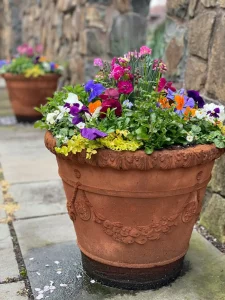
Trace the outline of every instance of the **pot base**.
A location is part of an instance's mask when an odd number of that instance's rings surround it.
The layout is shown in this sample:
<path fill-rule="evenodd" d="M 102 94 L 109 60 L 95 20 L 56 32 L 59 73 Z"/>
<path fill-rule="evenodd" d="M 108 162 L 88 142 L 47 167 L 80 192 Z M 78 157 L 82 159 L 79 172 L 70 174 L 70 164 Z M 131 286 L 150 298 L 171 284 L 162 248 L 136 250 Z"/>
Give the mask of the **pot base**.
<path fill-rule="evenodd" d="M 33 123 L 41 119 L 42 118 L 41 114 L 40 116 L 27 116 L 17 115 L 15 116 L 18 123 Z"/>
<path fill-rule="evenodd" d="M 117 267 L 103 264 L 93 260 L 88 257 L 82 253 L 82 259 L 83 267 L 87 274 L 91 277 L 106 285 L 122 289 L 131 290 L 141 290 L 156 289 L 166 285 L 172 282 L 179 276 L 183 266 L 184 257 L 172 263 L 162 266 L 151 268 L 129 268 Z"/>

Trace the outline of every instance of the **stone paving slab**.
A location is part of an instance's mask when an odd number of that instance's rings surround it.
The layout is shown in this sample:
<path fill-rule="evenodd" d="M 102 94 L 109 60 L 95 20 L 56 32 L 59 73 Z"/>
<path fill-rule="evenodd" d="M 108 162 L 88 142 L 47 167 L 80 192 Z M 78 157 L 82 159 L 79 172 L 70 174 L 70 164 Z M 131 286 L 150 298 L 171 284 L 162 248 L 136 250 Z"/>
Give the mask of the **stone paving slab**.
<path fill-rule="evenodd" d="M 8 278 L 12 278 L 17 277 L 19 276 L 19 272 L 18 267 L 13 248 L 13 246 L 8 226 L 7 224 L 0 224 L 0 283 L 5 281 Z M 0 295 L 0 300 L 1 298 L 1 293 Z"/>
<path fill-rule="evenodd" d="M 30 250 L 35 248 L 39 248 L 60 243 L 71 241 L 75 242 L 76 237 L 72 222 L 67 214 L 63 215 L 59 215 L 46 217 L 35 218 L 23 220 L 19 220 L 14 222 L 14 226 L 23 256 Z"/>
<path fill-rule="evenodd" d="M 24 287 L 24 283 L 22 282 L 14 282 L 16 283 L 0 284 L 0 299 L 3 300 L 28 300 L 27 296 L 22 296 L 17 294 L 17 292 L 22 290 Z"/>
<path fill-rule="evenodd" d="M 27 183 L 14 184 L 10 186 L 9 193 L 13 196 L 14 201 L 18 202 L 19 206 L 19 210 L 15 212 L 16 218 L 22 218 L 49 215 L 63 213 L 67 213 L 66 204 L 66 197 L 63 188 L 62 183 L 60 179 L 57 180 L 47 181 Z"/>
<path fill-rule="evenodd" d="M 97 282 L 91 283 L 91 279 L 86 275 L 82 269 L 79 251 L 73 239 L 73 226 L 67 218 L 61 216 L 56 222 L 55 215 L 54 217 L 17 221 L 15 225 L 19 240 L 22 250 L 32 288 L 36 297 L 39 295 L 35 288 L 43 289 L 45 286 L 49 286 L 53 280 L 55 289 L 51 295 L 49 291 L 43 294 L 49 296 L 48 300 L 69 300 L 73 299 L 80 300 L 101 300 L 105 299 L 122 300 L 218 300 L 225 300 L 225 256 L 221 253 L 200 235 L 194 231 L 193 233 L 189 250 L 185 260 L 184 274 L 169 286 L 160 289 L 156 291 L 151 291 L 137 292 L 120 290 L 103 286 Z M 60 286 L 60 284 L 65 284 L 68 286 Z M 55 264 L 56 260 L 60 264 Z"/>
<path fill-rule="evenodd" d="M 27 126 L 20 125 L 17 127 L 0 127 L 0 159 L 4 173 L 5 179 L 11 183 L 51 180 L 58 179 L 58 169 L 55 156 L 46 149 L 44 145 L 44 136 L 45 132 L 35 129 L 31 125 Z"/>

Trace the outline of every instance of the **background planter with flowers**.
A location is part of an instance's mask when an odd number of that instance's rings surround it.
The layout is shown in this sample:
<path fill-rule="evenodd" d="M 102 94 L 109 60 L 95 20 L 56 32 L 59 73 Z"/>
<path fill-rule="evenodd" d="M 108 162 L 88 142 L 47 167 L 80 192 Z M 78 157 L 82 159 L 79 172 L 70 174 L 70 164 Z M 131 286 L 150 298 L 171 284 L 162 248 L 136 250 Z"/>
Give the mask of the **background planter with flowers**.
<path fill-rule="evenodd" d="M 180 273 L 194 224 L 201 210 L 201 204 L 215 159 L 223 154 L 225 146 L 224 107 L 205 103 L 197 91 L 178 90 L 162 76 L 167 67 L 159 60 L 151 60 L 151 49 L 144 46 L 137 52 L 132 52 L 120 58 L 114 58 L 110 64 L 96 58 L 94 62 L 100 69 L 95 78 L 84 85 L 70 86 L 59 92 L 44 106 L 39 109 L 44 118 L 36 123 L 36 127 L 48 129 L 45 138 L 46 146 L 56 157 L 66 193 L 68 211 L 76 230 L 78 244 L 82 253 L 83 265 L 88 274 L 106 284 L 131 289 L 138 289 L 161 286 L 175 279 Z"/>
<path fill-rule="evenodd" d="M 0 75 L 6 80 L 9 96 L 13 110 L 18 121 L 25 121 L 32 122 L 41 118 L 41 114 L 33 109 L 35 107 L 46 103 L 46 98 L 52 96 L 57 87 L 58 80 L 62 71 L 62 67 L 53 62 L 49 62 L 44 56 L 40 56 L 42 52 L 42 46 L 39 45 L 33 48 L 25 44 L 18 47 L 18 55 L 10 61 L 0 61 Z"/>

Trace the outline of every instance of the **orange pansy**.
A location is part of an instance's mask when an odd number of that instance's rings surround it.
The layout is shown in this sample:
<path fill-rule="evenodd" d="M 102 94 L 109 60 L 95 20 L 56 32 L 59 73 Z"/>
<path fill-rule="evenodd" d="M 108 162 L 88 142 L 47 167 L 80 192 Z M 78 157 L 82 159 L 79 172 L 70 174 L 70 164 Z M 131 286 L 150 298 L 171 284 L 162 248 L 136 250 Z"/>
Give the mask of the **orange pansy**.
<path fill-rule="evenodd" d="M 88 107 L 91 114 L 93 114 L 97 108 L 101 106 L 101 104 L 102 104 L 100 100 L 98 100 L 94 102 L 89 104 Z"/>
<path fill-rule="evenodd" d="M 168 100 L 165 96 L 164 98 L 160 98 L 159 101 L 160 104 L 162 108 L 170 108 L 170 105 Z"/>
<path fill-rule="evenodd" d="M 47 62 L 47 58 L 44 56 L 42 56 L 39 58 L 39 62 Z"/>
<path fill-rule="evenodd" d="M 185 111 L 184 114 L 186 117 L 186 118 L 190 117 L 194 117 L 196 113 L 196 109 L 194 109 L 188 106 Z"/>
<path fill-rule="evenodd" d="M 178 110 L 182 110 L 184 106 L 185 102 L 184 96 L 180 95 L 175 95 L 174 99 L 176 103 L 176 109 Z"/>

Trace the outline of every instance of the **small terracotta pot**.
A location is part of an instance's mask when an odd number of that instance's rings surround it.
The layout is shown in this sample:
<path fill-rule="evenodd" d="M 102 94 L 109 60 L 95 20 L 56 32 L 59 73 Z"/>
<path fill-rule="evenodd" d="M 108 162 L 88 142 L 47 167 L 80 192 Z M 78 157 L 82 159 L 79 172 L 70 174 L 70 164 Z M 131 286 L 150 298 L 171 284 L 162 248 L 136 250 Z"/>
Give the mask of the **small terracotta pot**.
<path fill-rule="evenodd" d="M 13 110 L 18 122 L 34 122 L 42 117 L 40 113 L 34 110 L 34 107 L 38 107 L 42 104 L 45 105 L 47 97 L 52 97 L 57 88 L 57 83 L 60 76 L 57 74 L 47 74 L 43 76 L 36 78 L 27 78 L 22 75 L 16 75 L 7 73 L 2 75 L 2 76 L 6 81 L 7 86 L 10 100 L 12 105 Z"/>
<path fill-rule="evenodd" d="M 59 174 L 62 178 L 67 199 L 67 206 L 70 217 L 74 223 L 77 236 L 77 242 L 82 254 L 84 270 L 94 278 L 106 284 L 128 289 L 138 289 L 155 288 L 166 284 L 176 278 L 182 269 L 183 259 L 188 249 L 189 243 L 193 228 L 201 210 L 202 201 L 215 159 L 221 156 L 224 150 L 218 149 L 213 145 L 199 145 L 194 147 L 178 150 L 170 150 L 156 151 L 151 155 L 147 155 L 142 151 L 131 152 L 127 151 L 117 152 L 110 150 L 101 150 L 89 160 L 85 158 L 85 153 L 70 154 L 66 157 L 62 155 L 56 155 L 59 168 Z M 54 154 L 55 141 L 51 133 L 47 132 L 45 138 L 46 147 Z"/>

